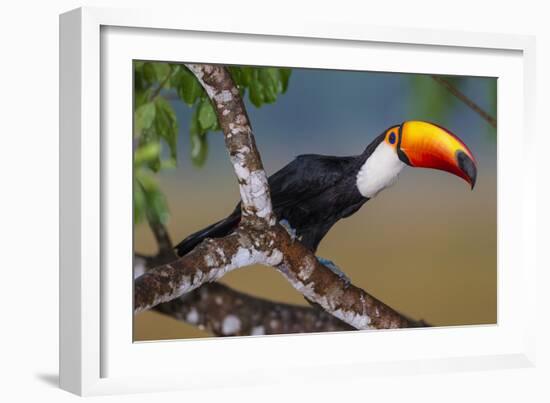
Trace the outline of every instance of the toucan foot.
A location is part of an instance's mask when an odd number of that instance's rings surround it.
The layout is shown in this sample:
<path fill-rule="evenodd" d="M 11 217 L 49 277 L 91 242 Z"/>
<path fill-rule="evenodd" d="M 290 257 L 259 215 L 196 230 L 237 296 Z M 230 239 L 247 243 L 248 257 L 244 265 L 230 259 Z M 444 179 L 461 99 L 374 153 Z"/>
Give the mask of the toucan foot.
<path fill-rule="evenodd" d="M 321 257 L 317 257 L 317 260 L 323 265 L 328 268 L 342 280 L 344 281 L 346 287 L 348 287 L 351 283 L 351 281 L 349 277 L 332 261 Z"/>
<path fill-rule="evenodd" d="M 287 232 L 290 236 L 293 241 L 297 238 L 297 234 L 295 229 L 292 228 L 288 220 L 284 219 L 283 219 L 279 221 L 279 223 Z"/>

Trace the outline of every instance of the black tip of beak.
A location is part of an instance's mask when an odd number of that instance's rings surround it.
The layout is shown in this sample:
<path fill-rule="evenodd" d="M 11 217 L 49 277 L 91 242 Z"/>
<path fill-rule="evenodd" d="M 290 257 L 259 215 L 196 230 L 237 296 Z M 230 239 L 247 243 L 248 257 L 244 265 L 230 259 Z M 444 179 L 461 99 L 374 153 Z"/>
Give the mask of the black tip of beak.
<path fill-rule="evenodd" d="M 467 154 L 462 151 L 458 151 L 457 155 L 457 159 L 459 167 L 469 179 L 471 186 L 472 191 L 476 183 L 477 173 L 477 169 L 475 164 L 472 160 Z"/>

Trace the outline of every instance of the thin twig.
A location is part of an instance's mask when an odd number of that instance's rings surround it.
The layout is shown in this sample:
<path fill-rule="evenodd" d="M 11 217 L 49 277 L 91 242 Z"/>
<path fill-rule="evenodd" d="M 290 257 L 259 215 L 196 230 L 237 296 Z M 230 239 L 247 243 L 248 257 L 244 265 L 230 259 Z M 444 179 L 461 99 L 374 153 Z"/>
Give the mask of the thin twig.
<path fill-rule="evenodd" d="M 476 103 L 468 97 L 449 81 L 444 78 L 440 76 L 435 75 L 431 75 L 431 78 L 448 90 L 452 94 L 464 103 L 470 108 L 477 113 L 493 127 L 496 129 L 497 125 L 496 119 L 487 112 Z"/>

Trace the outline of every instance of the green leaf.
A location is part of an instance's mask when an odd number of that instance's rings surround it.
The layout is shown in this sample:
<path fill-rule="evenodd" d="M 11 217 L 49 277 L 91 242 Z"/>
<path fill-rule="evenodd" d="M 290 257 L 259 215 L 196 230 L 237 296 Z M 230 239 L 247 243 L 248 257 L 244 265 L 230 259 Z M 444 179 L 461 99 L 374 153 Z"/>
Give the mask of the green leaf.
<path fill-rule="evenodd" d="M 171 88 L 175 88 L 177 89 L 179 83 L 181 70 L 184 68 L 182 65 L 176 64 L 170 64 L 171 73 L 170 74 L 170 79 L 166 85 L 167 87 Z"/>
<path fill-rule="evenodd" d="M 154 63 L 153 64 L 153 68 L 155 73 L 155 77 L 158 82 L 160 82 L 164 81 L 171 72 L 171 68 L 169 64 L 168 63 L 160 62 L 156 62 Z"/>
<path fill-rule="evenodd" d="M 142 105 L 137 108 L 135 112 L 135 124 L 134 128 L 137 135 L 141 135 L 142 131 L 150 128 L 155 118 L 156 110 L 155 105 L 151 102 Z"/>
<path fill-rule="evenodd" d="M 262 84 L 258 81 L 257 80 L 253 80 L 250 85 L 249 98 L 253 105 L 257 106 L 255 107 L 260 107 L 264 101 L 263 88 Z"/>
<path fill-rule="evenodd" d="M 233 80 L 238 87 L 240 87 L 244 86 L 241 68 L 234 66 L 228 66 L 231 75 Z"/>
<path fill-rule="evenodd" d="M 198 167 L 202 166 L 206 160 L 208 150 L 207 135 L 207 131 L 201 128 L 198 117 L 199 113 L 199 109 L 198 107 L 193 110 L 189 132 L 190 136 L 191 145 L 190 152 L 190 157 L 193 164 Z"/>
<path fill-rule="evenodd" d="M 148 219 L 152 222 L 156 222 L 164 224 L 166 223 L 169 217 L 169 212 L 167 202 L 164 194 L 157 189 L 157 190 L 145 193 L 146 203 L 147 203 L 146 212 Z"/>
<path fill-rule="evenodd" d="M 134 90 L 136 94 L 142 92 L 147 88 L 148 84 L 145 79 L 144 76 L 143 69 L 144 63 L 142 62 L 134 62 Z"/>
<path fill-rule="evenodd" d="M 216 126 L 217 120 L 216 114 L 212 105 L 209 100 L 204 100 L 199 104 L 198 115 L 198 120 L 201 127 L 204 131 L 209 130 L 207 129 L 212 129 Z"/>
<path fill-rule="evenodd" d="M 178 127 L 176 115 L 171 105 L 162 97 L 158 97 L 155 99 L 156 113 L 156 117 L 154 123 L 154 127 L 158 137 L 163 138 L 169 147 L 171 156 L 173 159 L 177 159 L 177 141 Z"/>
<path fill-rule="evenodd" d="M 191 135 L 203 134 L 204 133 L 200 126 L 199 122 L 198 121 L 198 108 L 194 108 L 191 119 L 189 131 Z"/>
<path fill-rule="evenodd" d="M 277 87 L 277 84 L 279 80 L 279 76 L 278 69 L 276 68 L 261 68 L 259 71 L 259 78 L 263 85 L 266 86 L 270 86 Z"/>
<path fill-rule="evenodd" d="M 143 215 L 146 215 L 149 221 L 162 223 L 166 223 L 169 216 L 168 206 L 164 195 L 159 188 L 157 183 L 153 177 L 145 172 L 145 171 L 141 169 L 135 171 L 134 194 L 134 218 L 141 219 Z M 140 195 L 138 188 L 141 188 L 142 195 Z"/>
<path fill-rule="evenodd" d="M 150 84 L 154 83 L 157 81 L 155 68 L 154 67 L 153 63 L 147 62 L 143 64 L 143 77 L 146 82 Z"/>
<path fill-rule="evenodd" d="M 157 142 L 151 142 L 137 148 L 134 154 L 134 165 L 139 166 L 145 163 L 148 163 L 153 161 L 159 159 L 160 155 L 160 144 Z"/>
<path fill-rule="evenodd" d="M 281 92 L 284 93 L 287 91 L 289 81 L 292 70 L 289 68 L 279 68 L 279 73 L 282 86 Z"/>
<path fill-rule="evenodd" d="M 191 159 L 194 165 L 199 167 L 204 165 L 207 156 L 208 150 L 208 144 L 206 135 L 201 135 L 198 133 L 191 131 L 190 130 L 191 148 L 191 154 L 190 152 Z"/>
<path fill-rule="evenodd" d="M 252 67 L 241 67 L 240 70 L 241 75 L 240 80 L 242 81 L 242 85 L 248 87 L 254 79 L 254 75 L 255 69 Z"/>
<path fill-rule="evenodd" d="M 279 83 L 278 73 L 277 69 L 271 68 L 263 68 L 259 70 L 259 79 L 262 85 L 263 93 L 263 101 L 266 103 L 271 103 L 276 102 Z"/>
<path fill-rule="evenodd" d="M 249 97 L 252 104 L 258 107 L 265 103 L 274 103 L 277 99 L 279 94 L 283 94 L 287 90 L 292 69 L 288 68 L 262 67 L 241 67 L 231 66 L 229 69 L 235 82 L 239 88 L 241 96 L 245 94 L 245 89 L 249 89 Z"/>
<path fill-rule="evenodd" d="M 194 75 L 186 69 L 182 69 L 179 74 L 179 78 L 176 89 L 179 97 L 187 104 L 191 106 L 195 103 L 196 99 L 202 94 L 203 90 L 201 86 Z"/>
<path fill-rule="evenodd" d="M 159 188 L 155 180 L 146 170 L 142 169 L 137 169 L 134 173 L 136 181 L 137 181 L 139 185 L 143 188 L 144 192 L 153 191 Z"/>
<path fill-rule="evenodd" d="M 146 89 L 142 90 L 135 90 L 135 94 L 134 101 L 136 110 L 141 106 L 146 104 L 149 100 L 152 91 L 150 87 Z"/>

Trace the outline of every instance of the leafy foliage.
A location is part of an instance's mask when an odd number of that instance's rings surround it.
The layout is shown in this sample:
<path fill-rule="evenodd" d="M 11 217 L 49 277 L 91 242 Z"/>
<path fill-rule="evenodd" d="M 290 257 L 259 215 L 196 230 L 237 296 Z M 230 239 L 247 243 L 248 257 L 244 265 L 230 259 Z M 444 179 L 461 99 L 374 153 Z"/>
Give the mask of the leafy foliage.
<path fill-rule="evenodd" d="M 169 215 L 166 199 L 159 187 L 154 174 L 162 170 L 175 167 L 177 163 L 178 141 L 179 127 L 175 112 L 167 97 L 174 96 L 193 109 L 189 130 L 190 144 L 189 156 L 194 165 L 200 167 L 206 162 L 208 154 L 208 133 L 221 131 L 214 108 L 207 95 L 195 77 L 184 65 L 162 62 L 152 62 L 134 61 L 134 70 L 134 222 L 139 223 L 146 217 L 149 221 L 165 223 Z M 243 97 L 247 92 L 251 103 L 257 107 L 275 102 L 279 96 L 287 90 L 291 72 L 289 68 L 255 67 L 239 67 L 233 66 L 228 68 Z"/>
<path fill-rule="evenodd" d="M 249 98 L 252 104 L 258 107 L 266 103 L 274 103 L 277 99 L 278 95 L 286 92 L 291 72 L 289 68 L 277 68 L 269 67 L 265 68 L 249 67 L 228 67 L 237 86 L 241 89 L 249 88 Z"/>

